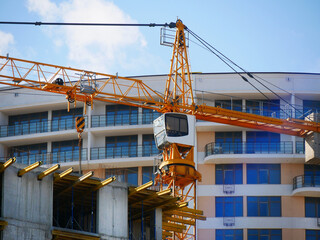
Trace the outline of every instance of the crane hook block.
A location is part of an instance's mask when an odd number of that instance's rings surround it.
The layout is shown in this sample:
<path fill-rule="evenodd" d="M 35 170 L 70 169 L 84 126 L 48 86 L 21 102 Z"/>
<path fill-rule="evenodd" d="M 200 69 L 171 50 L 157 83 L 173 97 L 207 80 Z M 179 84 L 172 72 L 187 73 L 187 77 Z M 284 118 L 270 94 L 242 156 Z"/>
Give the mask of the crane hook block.
<path fill-rule="evenodd" d="M 83 116 L 79 117 L 76 117 L 75 119 L 76 125 L 76 129 L 78 133 L 82 133 L 85 127 L 85 120 Z"/>

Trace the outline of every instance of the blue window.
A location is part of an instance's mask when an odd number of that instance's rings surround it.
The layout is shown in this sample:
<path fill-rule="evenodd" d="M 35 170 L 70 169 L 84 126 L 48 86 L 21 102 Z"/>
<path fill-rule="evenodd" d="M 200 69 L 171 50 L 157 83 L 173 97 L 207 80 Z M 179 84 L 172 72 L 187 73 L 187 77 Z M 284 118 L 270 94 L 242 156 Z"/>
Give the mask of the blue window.
<path fill-rule="evenodd" d="M 241 229 L 216 229 L 216 240 L 243 240 L 243 230 Z"/>
<path fill-rule="evenodd" d="M 320 240 L 320 230 L 306 230 L 306 240 Z"/>
<path fill-rule="evenodd" d="M 304 165 L 304 186 L 320 186 L 320 165 L 312 165 L 306 164 L 308 165 Z"/>
<path fill-rule="evenodd" d="M 47 149 L 47 143 L 43 143 L 39 144 L 27 145 L 11 147 L 9 151 L 10 152 L 10 156 L 15 157 L 18 163 L 28 164 L 28 165 L 38 161 L 43 161 L 45 164 L 46 159 Z"/>
<path fill-rule="evenodd" d="M 264 116 L 280 117 L 280 100 L 247 100 L 246 103 L 246 111 L 249 113 L 251 113 Z"/>
<path fill-rule="evenodd" d="M 234 153 L 242 153 L 242 132 L 216 132 L 215 135 L 215 148 L 219 150 L 219 153 L 233 154 Z"/>
<path fill-rule="evenodd" d="M 54 142 L 52 144 L 52 155 L 53 153 L 52 159 L 53 163 L 61 162 L 78 161 L 79 159 L 79 151 L 78 140 L 72 140 L 68 141 Z M 82 160 L 83 158 L 85 156 L 82 156 Z"/>
<path fill-rule="evenodd" d="M 246 149 L 246 153 L 274 153 L 281 152 L 280 143 L 280 134 L 276 133 L 267 132 L 249 131 L 247 133 L 246 131 L 247 144 Z"/>
<path fill-rule="evenodd" d="M 281 165 L 279 164 L 247 164 L 247 184 L 280 184 L 281 182 Z"/>
<path fill-rule="evenodd" d="M 142 112 L 142 123 L 145 124 L 152 124 L 154 120 L 160 116 L 162 114 L 151 109 L 143 109 Z"/>
<path fill-rule="evenodd" d="M 280 217 L 281 215 L 281 197 L 264 197 L 260 196 L 262 197 L 247 197 L 247 216 L 255 217 L 260 216 L 269 216 Z"/>
<path fill-rule="evenodd" d="M 232 110 L 238 111 L 242 111 L 242 100 L 216 100 L 215 102 L 215 106 L 218 107 L 219 107 Z"/>
<path fill-rule="evenodd" d="M 305 217 L 310 217 L 319 218 L 320 216 L 320 198 L 306 197 L 305 200 Z"/>
<path fill-rule="evenodd" d="M 238 217 L 243 216 L 243 197 L 216 197 L 216 217 Z"/>
<path fill-rule="evenodd" d="M 243 183 L 242 178 L 243 180 L 242 168 L 242 164 L 217 164 L 216 167 L 215 172 L 216 184 L 241 184 Z"/>
<path fill-rule="evenodd" d="M 136 186 L 138 185 L 138 168 L 136 167 L 132 168 L 128 168 L 110 169 L 106 169 L 106 178 L 113 177 L 111 176 L 116 176 L 117 181 L 122 182 L 128 183 L 128 184 Z"/>
<path fill-rule="evenodd" d="M 142 156 L 154 156 L 159 154 L 159 150 L 157 148 L 155 144 L 154 136 L 153 134 L 149 134 L 147 135 L 143 135 L 143 139 L 142 141 L 143 143 Z"/>
<path fill-rule="evenodd" d="M 150 181 L 154 181 L 154 170 L 152 166 L 148 167 L 142 167 L 142 184 L 144 184 Z"/>
<path fill-rule="evenodd" d="M 129 136 L 124 136 L 106 137 L 106 158 L 128 157 L 136 157 L 137 155 L 137 135 L 133 135 Z"/>
<path fill-rule="evenodd" d="M 303 100 L 303 117 L 307 117 L 310 113 L 315 112 L 320 112 L 320 101 L 314 100 Z"/>
<path fill-rule="evenodd" d="M 282 230 L 280 229 L 248 229 L 248 240 L 281 240 L 282 238 Z"/>
<path fill-rule="evenodd" d="M 83 109 L 81 108 L 73 108 L 75 109 L 70 109 L 69 113 L 68 111 L 64 109 L 62 110 L 58 110 L 52 111 L 52 116 L 51 131 L 57 131 L 61 130 L 74 129 L 75 127 L 75 117 L 82 116 L 83 114 Z"/>
<path fill-rule="evenodd" d="M 123 125 L 137 125 L 138 123 L 138 109 L 139 108 L 130 106 L 122 105 L 107 105 L 106 108 L 106 126 Z"/>

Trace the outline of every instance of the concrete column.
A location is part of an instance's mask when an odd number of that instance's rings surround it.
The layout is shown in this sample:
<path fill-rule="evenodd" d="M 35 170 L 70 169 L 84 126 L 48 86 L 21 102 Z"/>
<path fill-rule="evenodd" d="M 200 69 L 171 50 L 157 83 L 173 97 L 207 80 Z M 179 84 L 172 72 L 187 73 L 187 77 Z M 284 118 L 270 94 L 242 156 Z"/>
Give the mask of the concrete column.
<path fill-rule="evenodd" d="M 5 114 L 1 112 L 0 113 L 0 125 L 8 125 L 8 116 Z"/>
<path fill-rule="evenodd" d="M 162 238 L 162 209 L 160 208 L 156 208 L 155 211 L 155 226 L 156 236 L 156 240 L 161 240 Z"/>
<path fill-rule="evenodd" d="M 242 112 L 246 112 L 246 100 L 244 99 L 242 99 Z"/>
<path fill-rule="evenodd" d="M 242 147 L 242 151 L 244 155 L 246 152 L 246 131 L 243 130 L 242 133 L 242 144 L 243 142 Z"/>
<path fill-rule="evenodd" d="M 98 206 L 97 210 L 98 214 L 97 219 L 97 233 L 101 235 L 101 240 L 120 240 L 128 238 L 128 193 L 127 184 L 114 182 L 114 183 L 100 189 L 98 195 Z"/>
<path fill-rule="evenodd" d="M 37 181 L 37 175 L 45 169 L 39 168 L 27 173 L 21 177 L 17 176 L 20 164 L 15 164 L 15 166 L 11 166 L 5 170 L 3 178 L 2 214 L 3 219 L 9 223 L 3 231 L 3 239 L 9 240 L 32 239 L 39 239 L 48 240 L 52 239 L 51 233 L 53 214 L 53 175 L 45 177 L 42 181 Z"/>
<path fill-rule="evenodd" d="M 142 108 L 138 108 L 138 125 L 142 125 L 142 123 L 143 109 Z"/>
<path fill-rule="evenodd" d="M 142 157 L 142 149 L 141 145 L 142 147 L 143 138 L 142 134 L 138 134 L 138 144 L 137 142 L 138 146 L 138 157 Z"/>

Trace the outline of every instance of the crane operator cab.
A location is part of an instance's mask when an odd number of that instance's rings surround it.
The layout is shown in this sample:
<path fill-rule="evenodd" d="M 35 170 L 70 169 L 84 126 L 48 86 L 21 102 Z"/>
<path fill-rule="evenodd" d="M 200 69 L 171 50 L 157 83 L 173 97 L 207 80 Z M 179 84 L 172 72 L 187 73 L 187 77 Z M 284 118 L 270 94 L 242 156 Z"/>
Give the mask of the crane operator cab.
<path fill-rule="evenodd" d="M 195 116 L 191 115 L 184 114 L 178 113 L 166 113 L 154 120 L 153 124 L 153 128 L 155 140 L 156 145 L 158 149 L 162 150 L 166 147 L 173 143 L 191 146 L 194 146 L 195 130 Z"/>

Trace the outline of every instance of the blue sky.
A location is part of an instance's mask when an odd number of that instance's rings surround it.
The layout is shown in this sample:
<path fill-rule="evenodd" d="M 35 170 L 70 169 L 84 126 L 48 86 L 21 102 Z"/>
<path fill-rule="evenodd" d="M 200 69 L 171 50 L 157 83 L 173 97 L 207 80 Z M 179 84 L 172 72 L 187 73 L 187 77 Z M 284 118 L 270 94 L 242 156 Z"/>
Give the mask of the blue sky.
<path fill-rule="evenodd" d="M 103 22 L 156 23 L 168 23 L 180 18 L 186 26 L 245 69 L 252 72 L 320 72 L 320 1 L 316 0 L 303 1 L 299 0 L 238 0 L 174 1 L 164 0 L 160 1 L 132 0 L 111 1 L 103 0 L 12 0 L 0 2 L 0 21 Z M 165 74 L 169 71 L 172 48 L 159 45 L 160 33 L 160 28 L 120 28 L 96 27 L 92 28 L 80 27 L 58 27 L 14 25 L 0 25 L 0 54 L 20 58 L 59 65 L 76 67 L 113 74 L 117 72 L 122 76 L 126 76 L 150 74 Z M 192 72 L 228 72 L 232 71 L 213 55 L 193 42 L 190 42 L 189 54 Z"/>

